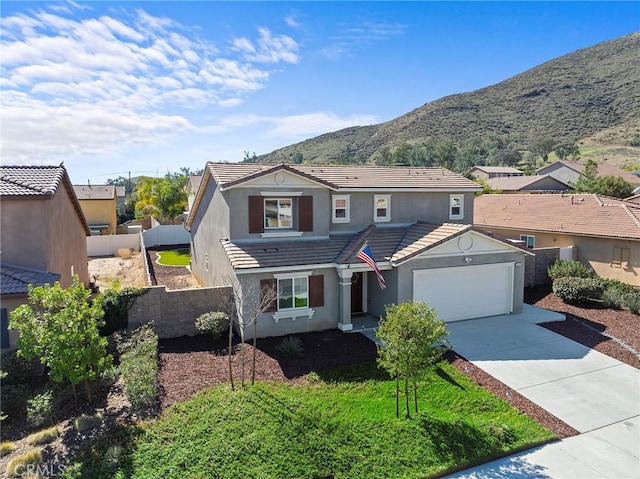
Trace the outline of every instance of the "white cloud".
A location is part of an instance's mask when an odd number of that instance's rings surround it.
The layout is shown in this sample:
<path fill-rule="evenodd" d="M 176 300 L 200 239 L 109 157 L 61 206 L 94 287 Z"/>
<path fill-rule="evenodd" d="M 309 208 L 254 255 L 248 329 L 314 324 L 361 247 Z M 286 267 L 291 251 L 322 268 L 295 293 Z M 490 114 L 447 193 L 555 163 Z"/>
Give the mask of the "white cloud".
<path fill-rule="evenodd" d="M 302 23 L 298 20 L 298 15 L 294 13 L 291 13 L 284 18 L 285 22 L 290 28 L 299 29 L 303 27 Z"/>
<path fill-rule="evenodd" d="M 379 42 L 386 41 L 390 38 L 404 34 L 408 26 L 403 24 L 392 23 L 385 21 L 376 22 L 374 21 L 366 21 L 350 24 L 345 23 L 340 26 L 338 34 L 331 38 L 331 43 L 321 51 L 328 58 L 332 60 L 336 60 L 348 55 L 354 48 L 365 48 L 374 43 Z"/>
<path fill-rule="evenodd" d="M 128 11 L 120 9 L 107 15 L 96 16 L 85 6 L 68 2 L 4 17 L 0 29 L 2 55 L 0 120 L 2 124 L 0 153 L 5 163 L 55 161 L 73 154 L 90 155 L 106 154 L 132 145 L 168 141 L 172 136 L 200 130 L 196 121 L 183 112 L 219 107 L 228 108 L 240 105 L 248 95 L 264 87 L 270 77 L 270 71 L 257 64 L 295 63 L 299 60 L 297 43 L 289 36 L 273 34 L 266 28 L 258 29 L 256 40 L 234 39 L 226 52 L 200 36 L 199 30 L 181 25 L 169 18 L 153 16 L 143 10 Z"/>

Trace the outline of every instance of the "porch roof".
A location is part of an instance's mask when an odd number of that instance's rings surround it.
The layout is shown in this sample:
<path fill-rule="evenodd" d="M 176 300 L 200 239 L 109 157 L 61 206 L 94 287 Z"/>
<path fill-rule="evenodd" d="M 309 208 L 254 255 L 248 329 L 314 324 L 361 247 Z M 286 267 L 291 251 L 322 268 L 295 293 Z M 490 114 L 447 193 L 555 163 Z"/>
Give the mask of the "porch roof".
<path fill-rule="evenodd" d="M 470 230 L 472 225 L 448 224 L 431 224 L 423 222 L 417 222 L 408 226 L 382 227 L 371 225 L 364 230 L 354 234 L 332 235 L 328 239 L 310 240 L 264 241 L 248 243 L 235 243 L 228 240 L 221 240 L 233 269 L 268 268 L 286 266 L 296 266 L 318 264 L 357 264 L 362 262 L 355 256 L 366 240 L 376 261 L 381 262 L 390 261 L 394 263 L 407 260 L 412 257 Z"/>
<path fill-rule="evenodd" d="M 52 285 L 60 278 L 60 274 L 54 274 L 44 271 L 10 265 L 2 263 L 0 266 L 0 294 L 24 294 L 28 293 L 28 285 L 30 284 L 36 287 L 46 284 Z"/>

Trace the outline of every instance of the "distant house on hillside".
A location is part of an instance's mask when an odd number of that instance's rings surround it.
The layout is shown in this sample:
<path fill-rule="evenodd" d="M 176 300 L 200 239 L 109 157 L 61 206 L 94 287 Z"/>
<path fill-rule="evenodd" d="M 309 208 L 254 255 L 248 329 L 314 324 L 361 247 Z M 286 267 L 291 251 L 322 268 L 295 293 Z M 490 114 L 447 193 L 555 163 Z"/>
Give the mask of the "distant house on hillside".
<path fill-rule="evenodd" d="M 573 247 L 577 249 L 577 259 L 593 268 L 601 277 L 619 280 L 640 287 L 640 206 L 633 203 L 593 194 L 533 194 L 489 195 L 485 194 L 475 199 L 474 225 L 504 238 L 525 241 L 528 246 L 534 248 L 561 247 Z"/>
<path fill-rule="evenodd" d="M 550 175 L 564 183 L 574 186 L 582 174 L 587 162 L 562 160 L 553 163 L 537 170 L 537 175 Z M 640 188 L 640 178 L 630 172 L 621 169 L 607 163 L 598 163 L 598 176 L 616 176 L 620 177 L 630 184 L 636 189 Z"/>
<path fill-rule="evenodd" d="M 521 192 L 532 193 L 555 192 L 567 191 L 572 188 L 565 183 L 549 175 L 543 175 L 539 176 L 524 176 L 504 177 L 492 178 L 484 181 L 494 190 L 499 190 L 504 193 L 517 193 Z"/>
<path fill-rule="evenodd" d="M 523 172 L 513 167 L 505 166 L 474 166 L 468 173 L 475 178 L 489 179 L 496 178 L 514 177 L 523 176 L 524 174 Z"/>
<path fill-rule="evenodd" d="M 92 235 L 116 234 L 117 226 L 118 202 L 118 188 L 121 193 L 124 193 L 124 187 L 118 187 L 111 185 L 72 185 L 89 226 Z"/>
<path fill-rule="evenodd" d="M 39 286 L 59 280 L 63 288 L 70 285 L 74 274 L 78 275 L 83 284 L 89 285 L 86 238 L 90 231 L 65 169 L 57 166 L 0 166 L 0 242 L 2 249 L 0 256 L 0 289 L 2 328 L 0 332 L 2 348 L 15 346 L 14 338 L 7 333 L 8 313 L 27 300 L 28 284 Z"/>

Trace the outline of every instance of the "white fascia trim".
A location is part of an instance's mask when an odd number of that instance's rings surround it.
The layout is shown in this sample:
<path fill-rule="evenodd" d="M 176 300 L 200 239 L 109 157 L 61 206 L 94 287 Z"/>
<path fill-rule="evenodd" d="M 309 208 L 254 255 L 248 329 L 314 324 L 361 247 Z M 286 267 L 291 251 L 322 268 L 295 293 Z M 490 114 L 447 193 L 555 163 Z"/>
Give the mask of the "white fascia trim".
<path fill-rule="evenodd" d="M 286 319 L 290 318 L 293 322 L 294 321 L 299 318 L 305 318 L 312 319 L 315 312 L 315 310 L 308 308 L 294 308 L 275 312 L 272 316 L 275 323 L 278 323 L 280 319 Z"/>
<path fill-rule="evenodd" d="M 298 191 L 260 191 L 260 196 L 277 197 L 302 196 L 304 192 Z"/>
<path fill-rule="evenodd" d="M 338 270 L 342 270 L 346 269 L 350 270 L 354 272 L 369 272 L 374 270 L 363 262 L 361 264 L 357 263 L 351 264 L 334 264 L 333 266 Z M 378 266 L 381 271 L 389 270 L 393 269 L 395 265 L 388 261 L 380 262 L 382 261 L 376 261 Z"/>
<path fill-rule="evenodd" d="M 366 193 L 370 192 L 377 193 L 390 193 L 399 192 L 403 193 L 422 192 L 456 193 L 464 193 L 482 191 L 481 187 L 442 188 L 404 188 L 400 187 L 388 188 L 365 188 L 348 187 L 344 188 L 340 188 L 335 190 L 337 193 L 344 192 L 356 192 Z"/>

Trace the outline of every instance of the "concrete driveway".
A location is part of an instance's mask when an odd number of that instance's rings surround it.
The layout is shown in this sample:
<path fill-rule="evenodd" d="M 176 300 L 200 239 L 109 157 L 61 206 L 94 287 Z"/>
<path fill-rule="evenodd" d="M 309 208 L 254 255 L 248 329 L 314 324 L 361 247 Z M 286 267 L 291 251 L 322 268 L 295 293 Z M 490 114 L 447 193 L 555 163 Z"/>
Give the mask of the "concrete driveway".
<path fill-rule="evenodd" d="M 584 434 L 495 461 L 451 476 L 458 478 L 590 478 L 640 478 L 640 371 L 632 367 L 541 327 L 535 323 L 561 319 L 557 313 L 526 305 L 523 314 L 500 316 L 448 323 L 453 349 L 479 367 L 579 431 Z"/>

